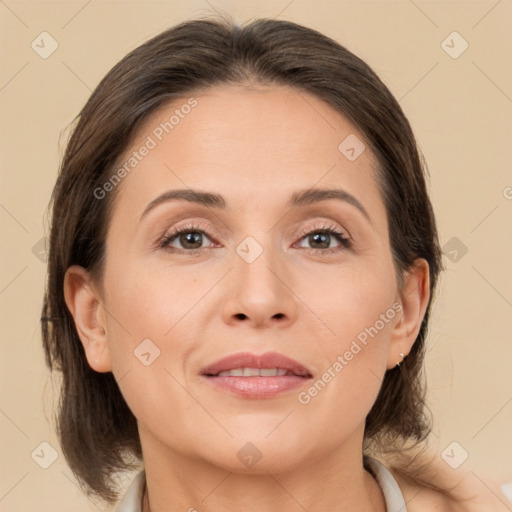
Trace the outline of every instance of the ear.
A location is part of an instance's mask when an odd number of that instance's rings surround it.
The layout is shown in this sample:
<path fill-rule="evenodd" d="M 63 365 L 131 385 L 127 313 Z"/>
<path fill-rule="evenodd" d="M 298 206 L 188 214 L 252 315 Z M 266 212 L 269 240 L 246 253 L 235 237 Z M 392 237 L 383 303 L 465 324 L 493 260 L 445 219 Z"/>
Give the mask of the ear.
<path fill-rule="evenodd" d="M 66 303 L 74 319 L 77 332 L 84 348 L 89 366 L 95 371 L 104 373 L 112 370 L 111 358 L 108 347 L 108 337 L 105 312 L 100 299 L 100 295 L 86 269 L 76 264 L 67 269 L 64 280 L 64 295 Z"/>
<path fill-rule="evenodd" d="M 388 356 L 387 369 L 391 369 L 404 360 L 400 354 L 404 354 L 404 359 L 410 351 L 418 335 L 428 304 L 430 296 L 430 276 L 428 263 L 424 258 L 420 258 L 415 261 L 413 265 L 405 274 L 403 278 L 403 284 L 399 293 L 399 300 L 402 307 L 393 328 L 390 346 Z"/>

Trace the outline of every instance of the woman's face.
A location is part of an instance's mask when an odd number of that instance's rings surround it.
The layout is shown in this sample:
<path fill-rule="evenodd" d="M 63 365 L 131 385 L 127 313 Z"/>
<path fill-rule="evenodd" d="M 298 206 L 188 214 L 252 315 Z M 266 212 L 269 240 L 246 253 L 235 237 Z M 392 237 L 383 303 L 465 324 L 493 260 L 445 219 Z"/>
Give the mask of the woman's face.
<path fill-rule="evenodd" d="M 326 457 L 350 445 L 360 453 L 365 418 L 376 398 L 386 369 L 392 367 L 409 348 L 399 345 L 397 334 L 403 311 L 391 254 L 385 208 L 375 180 L 376 161 L 356 127 L 316 97 L 284 87 L 247 88 L 216 87 L 162 108 L 144 123 L 116 171 L 126 162 L 107 237 L 102 301 L 107 345 L 99 360 L 87 354 L 91 366 L 104 370 L 111 367 L 127 402 L 138 421 L 143 448 L 165 456 L 174 455 L 199 458 L 230 470 L 245 471 L 260 457 L 254 470 L 275 470 Z M 257 358 L 270 352 L 292 359 L 297 365 L 278 357 Z M 209 195 L 203 201 L 193 200 L 192 192 Z M 184 190 L 180 198 L 165 198 L 165 194 Z M 322 195 L 318 190 L 337 190 L 337 195 Z M 214 365 L 218 360 L 235 355 L 224 364 Z M 165 238 L 176 230 L 183 234 Z"/>

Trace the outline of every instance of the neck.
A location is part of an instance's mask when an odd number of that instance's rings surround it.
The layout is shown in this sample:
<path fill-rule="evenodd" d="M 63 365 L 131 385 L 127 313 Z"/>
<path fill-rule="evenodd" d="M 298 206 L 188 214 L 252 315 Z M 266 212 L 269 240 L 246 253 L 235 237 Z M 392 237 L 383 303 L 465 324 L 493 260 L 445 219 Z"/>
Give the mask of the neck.
<path fill-rule="evenodd" d="M 374 512 L 386 512 L 385 502 L 379 486 L 373 477 L 363 469 L 361 451 L 342 447 L 314 461 L 307 459 L 298 467 L 277 473 L 263 468 L 258 472 L 240 473 L 213 465 L 208 462 L 166 450 L 154 439 L 146 437 L 142 442 L 147 486 L 142 512 L 166 512 L 170 510 L 182 510 L 192 512 L 212 512 L 220 510 L 271 512 L 318 512 L 328 510 L 343 512 L 362 510 Z"/>

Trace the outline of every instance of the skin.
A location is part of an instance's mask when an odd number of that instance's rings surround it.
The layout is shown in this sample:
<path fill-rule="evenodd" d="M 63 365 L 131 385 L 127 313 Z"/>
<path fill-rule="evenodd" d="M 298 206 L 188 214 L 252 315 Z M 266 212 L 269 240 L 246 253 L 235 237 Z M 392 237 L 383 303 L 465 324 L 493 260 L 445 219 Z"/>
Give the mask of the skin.
<path fill-rule="evenodd" d="M 419 331 L 429 298 L 427 263 L 420 258 L 405 276 L 403 288 L 399 288 L 391 254 L 386 211 L 375 178 L 376 160 L 368 148 L 354 161 L 349 161 L 337 147 L 351 133 L 364 142 L 362 134 L 341 115 L 314 96 L 284 87 L 222 86 L 193 95 L 198 104 L 120 183 L 107 236 L 105 272 L 101 283 L 94 283 L 85 269 L 73 265 L 65 275 L 65 296 L 91 367 L 98 372 L 112 371 L 130 408 L 138 420 L 152 512 L 168 510 L 303 511 L 386 511 L 378 483 L 362 467 L 362 444 L 365 419 L 374 402 L 386 371 L 408 354 Z M 273 398 L 256 400 L 237 397 L 216 390 L 199 373 L 202 367 L 232 353 L 278 351 L 306 365 L 316 381 L 350 346 L 360 332 L 373 325 L 395 302 L 402 310 L 305 406 L 296 396 L 313 382 Z M 179 200 L 160 204 L 140 219 L 147 205 L 165 191 L 190 188 L 222 195 L 227 205 L 224 211 Z M 370 220 L 349 202 L 332 199 L 290 210 L 285 205 L 295 191 L 312 188 L 341 188 L 361 202 Z M 183 247 L 184 239 L 172 241 L 171 249 L 158 247 L 157 241 L 172 229 L 192 223 L 207 232 L 200 251 Z M 153 114 L 140 129 L 126 155 L 141 147 L 154 128 L 188 100 L 183 97 Z M 338 229 L 351 239 L 351 248 L 345 248 L 331 235 L 328 250 L 306 235 L 326 227 Z M 160 349 L 160 356 L 147 367 L 134 356 L 134 350 L 147 337 Z M 256 239 L 263 252 L 252 264 L 241 258 L 235 249 L 248 235 Z M 252 442 L 263 456 L 249 469 L 236 455 L 247 442 Z"/>

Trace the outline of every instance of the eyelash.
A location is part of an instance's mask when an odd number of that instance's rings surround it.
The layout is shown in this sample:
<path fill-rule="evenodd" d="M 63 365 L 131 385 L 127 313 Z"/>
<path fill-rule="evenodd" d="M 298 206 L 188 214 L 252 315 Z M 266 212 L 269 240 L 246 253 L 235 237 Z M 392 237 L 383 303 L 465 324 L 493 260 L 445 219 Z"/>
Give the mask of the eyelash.
<path fill-rule="evenodd" d="M 340 243 L 341 247 L 337 247 L 324 249 L 312 248 L 302 248 L 316 254 L 322 254 L 339 252 L 348 249 L 352 248 L 352 242 L 344 233 L 333 226 L 329 225 L 316 225 L 312 228 L 302 231 L 298 236 L 300 241 L 310 235 L 321 233 L 327 234 L 334 237 Z M 169 244 L 183 234 L 192 232 L 201 234 L 214 241 L 212 237 L 199 225 L 191 223 L 175 229 L 164 235 L 158 244 L 159 248 L 168 250 L 172 252 L 176 251 L 194 252 L 197 254 L 209 249 L 208 247 L 196 249 L 177 249 L 173 247 L 169 247 Z"/>

